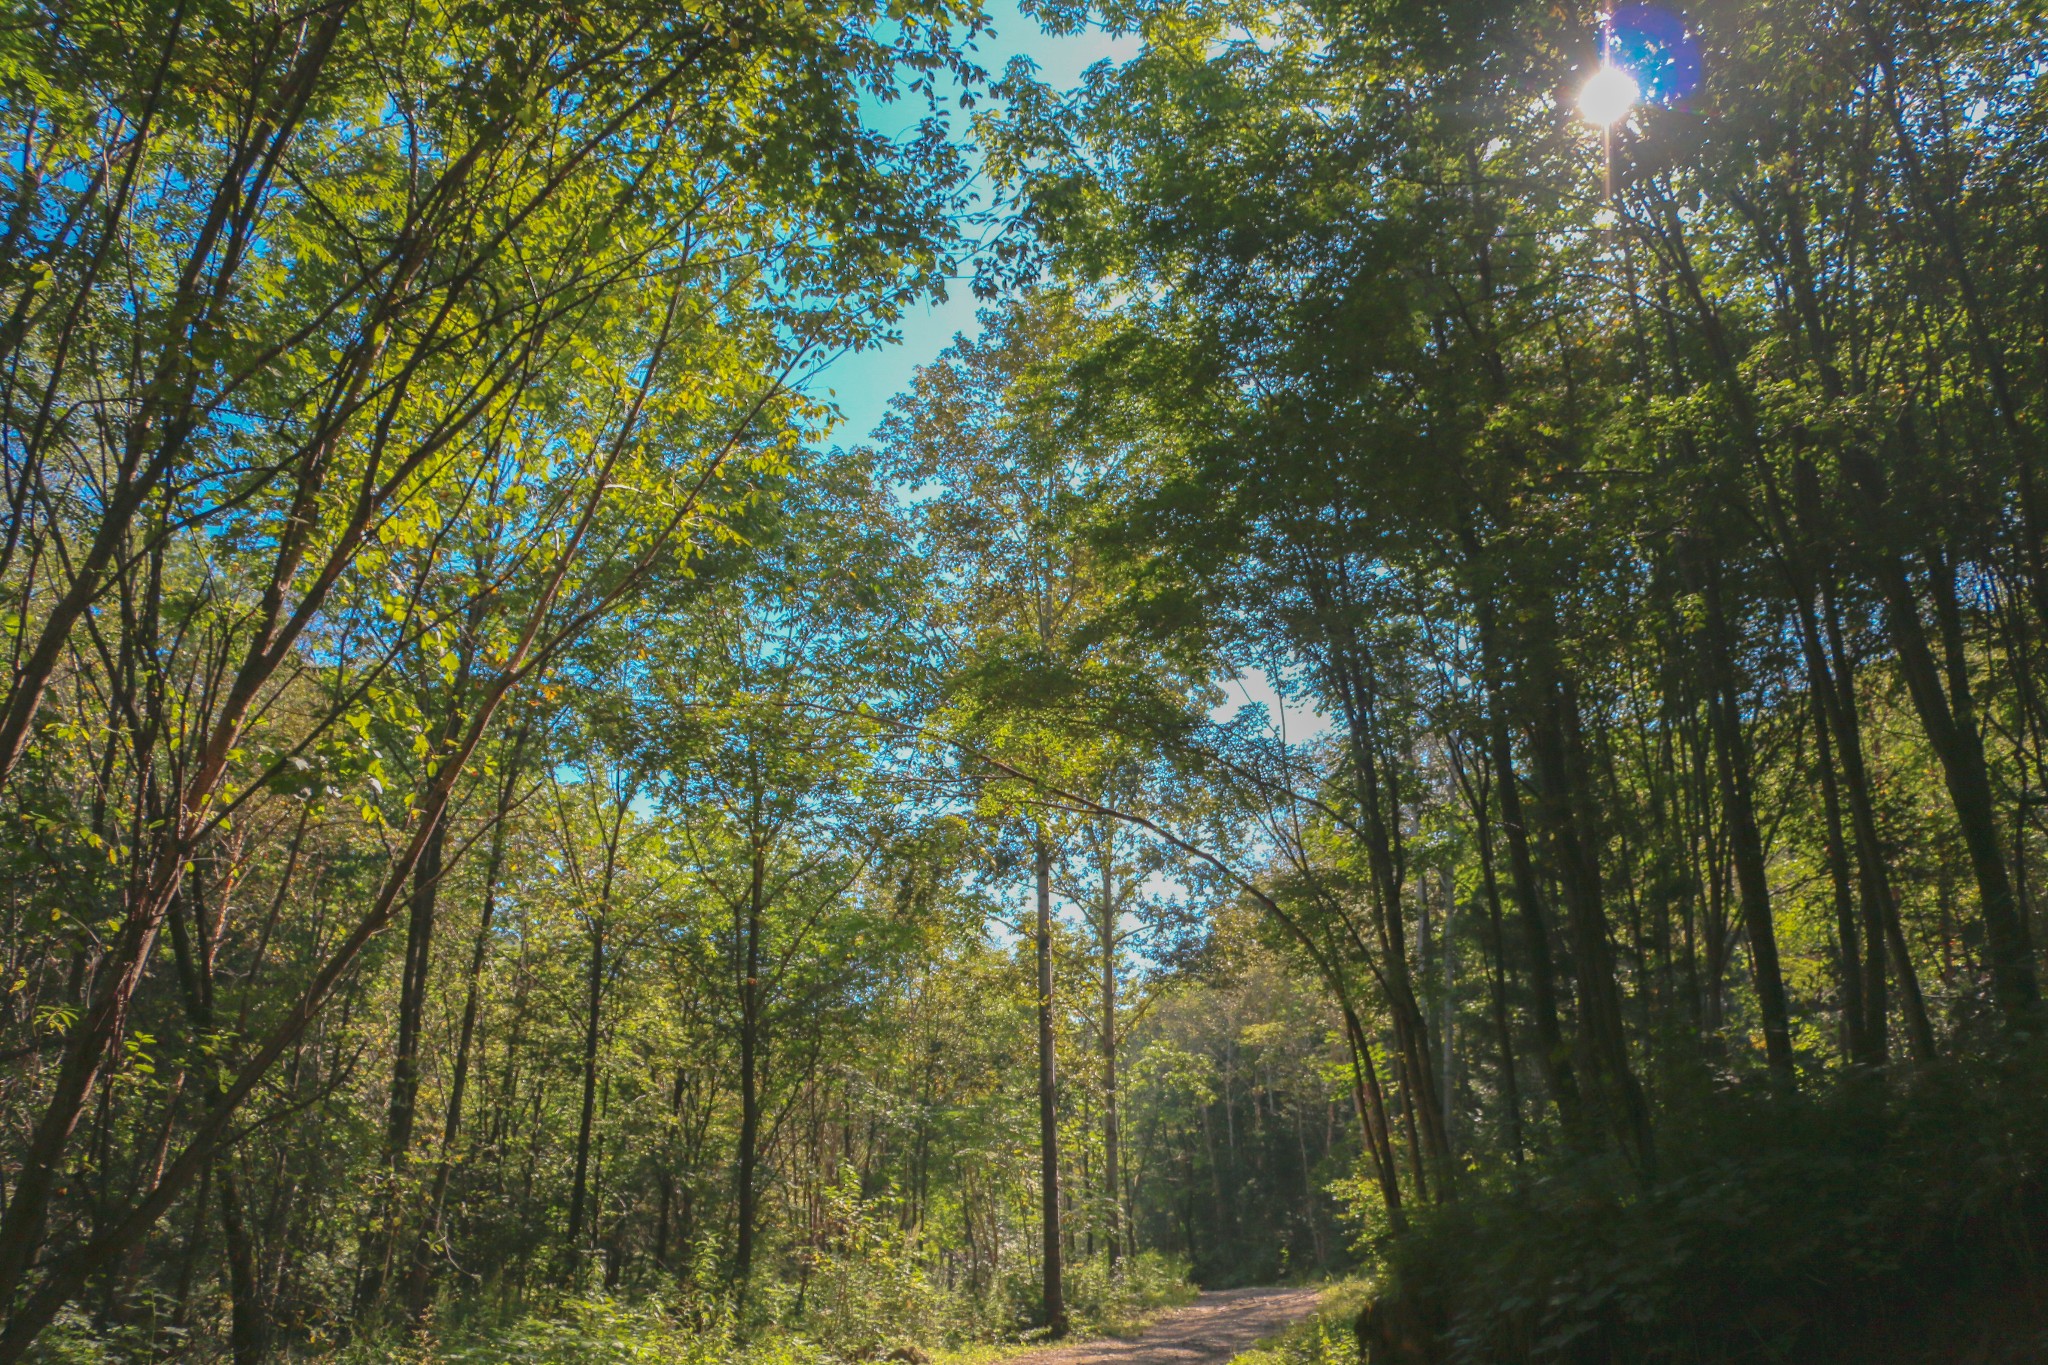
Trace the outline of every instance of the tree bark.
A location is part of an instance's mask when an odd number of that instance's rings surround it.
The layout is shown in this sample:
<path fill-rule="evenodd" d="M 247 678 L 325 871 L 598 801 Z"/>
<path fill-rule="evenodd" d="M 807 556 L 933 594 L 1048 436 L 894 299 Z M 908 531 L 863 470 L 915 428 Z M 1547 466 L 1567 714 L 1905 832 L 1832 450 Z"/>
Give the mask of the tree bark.
<path fill-rule="evenodd" d="M 219 1200 L 230 1303 L 230 1349 L 235 1365 L 258 1365 L 267 1347 L 267 1310 L 262 1301 L 256 1258 L 232 1148 L 219 1153 L 214 1168 Z M 174 955 L 188 1019 L 198 1034 L 211 1036 L 215 1027 L 214 961 L 220 925 L 226 921 L 225 905 L 217 918 L 206 911 L 204 875 L 197 864 L 187 875 L 179 902 L 189 913 L 190 924 L 180 905 L 174 905 L 169 916 Z M 209 1104 L 218 1105 L 221 1097 L 217 1079 L 209 1089 Z M 232 873 L 223 887 L 232 888 Z"/>
<path fill-rule="evenodd" d="M 419 1052 L 430 972 L 432 945 L 445 845 L 445 822 L 438 824 L 424 846 L 412 880 L 383 1159 L 383 1187 L 376 1198 L 372 1220 L 359 1243 L 356 1313 L 368 1312 L 382 1296 L 405 1202 L 403 1186 L 415 1123 L 421 1074 Z"/>
<path fill-rule="evenodd" d="M 761 944 L 766 895 L 766 849 L 762 846 L 757 819 L 751 850 L 750 880 L 744 912 L 743 945 L 743 978 L 739 984 L 741 1009 L 740 1060 L 741 1117 L 736 1165 L 737 1226 L 735 1246 L 734 1281 L 743 1297 L 751 1275 L 755 1248 L 757 1213 L 757 1170 L 761 1115 L 759 1072 L 762 1037 Z"/>
<path fill-rule="evenodd" d="M 1104 1173 L 1107 1255 L 1112 1271 L 1119 1265 L 1123 1251 L 1119 1160 L 1120 1156 L 1117 1009 L 1118 993 L 1117 960 L 1118 953 L 1117 914 L 1114 880 L 1114 830 L 1105 826 L 1101 862 L 1101 904 L 1098 930 L 1101 959 L 1100 1003 L 1101 1019 L 1100 1039 L 1103 1071 L 1103 1113 Z"/>
<path fill-rule="evenodd" d="M 1381 978 L 1397 1047 L 1405 1122 L 1419 1128 L 1417 1181 L 1427 1184 L 1420 1163 L 1424 1154 L 1437 1171 L 1439 1197 L 1450 1194 L 1452 1165 L 1447 1136 L 1443 1129 L 1427 1019 L 1416 993 L 1408 956 L 1403 890 L 1405 880 L 1395 834 L 1399 797 L 1383 778 L 1375 731 L 1375 703 L 1353 651 L 1339 639 L 1330 645 L 1330 666 L 1349 738 L 1363 839 L 1374 893 L 1369 900 L 1382 963 Z"/>
<path fill-rule="evenodd" d="M 1857 851 L 1866 947 L 1865 1007 L 1870 1013 L 1870 1027 L 1881 1035 L 1888 1021 L 1884 965 L 1889 956 L 1899 989 L 1910 1051 L 1915 1062 L 1930 1063 L 1935 1057 L 1935 1040 L 1916 969 L 1904 938 L 1886 852 L 1876 818 L 1875 798 L 1865 758 L 1855 691 L 1854 667 L 1843 640 L 1839 612 L 1830 590 L 1824 589 L 1822 599 L 1824 636 L 1833 684 L 1836 745 Z"/>
<path fill-rule="evenodd" d="M 585 1032 L 582 1053 L 582 1093 L 566 1241 L 572 1265 L 579 1267 L 583 1264 L 583 1237 L 596 1106 L 603 981 L 605 968 L 606 924 L 602 911 L 593 910 L 587 975 Z"/>
<path fill-rule="evenodd" d="M 423 1318 L 432 1294 L 434 1248 L 442 1233 L 447 1193 L 455 1163 L 455 1148 L 460 1131 L 480 1004 L 483 972 L 488 953 L 504 859 L 506 824 L 510 815 L 527 731 L 523 727 L 513 742 L 492 823 L 490 851 L 485 873 L 482 903 L 472 947 L 467 986 L 438 1159 L 424 1219 L 411 1256 L 406 1295 L 407 1314 L 416 1322 Z"/>
<path fill-rule="evenodd" d="M 1548 676 L 1537 690 L 1531 749 L 1537 780 L 1541 822 L 1552 847 L 1579 986 L 1580 1023 L 1597 1090 L 1617 1138 L 1643 1176 L 1654 1174 L 1655 1152 L 1647 1105 L 1630 1061 L 1611 945 L 1608 938 L 1597 853 L 1582 789 L 1583 763 L 1578 755 L 1577 704 L 1569 685 Z"/>
<path fill-rule="evenodd" d="M 1538 880 L 1514 760 L 1501 674 L 1503 664 L 1494 636 L 1491 607 L 1482 605 L 1480 615 L 1488 730 L 1487 741 L 1503 832 L 1508 846 L 1510 868 L 1530 978 L 1533 1020 L 1539 1048 L 1538 1064 L 1568 1137 L 1579 1140 L 1584 1130 L 1580 1090 L 1561 1022 L 1550 930 Z"/>
<path fill-rule="evenodd" d="M 1044 1324 L 1053 1338 L 1064 1337 L 1069 1329 L 1063 1290 L 1060 1189 L 1055 1056 L 1051 897 L 1050 883 L 1052 851 L 1041 833 L 1035 846 L 1035 933 L 1038 1047 L 1038 1101 L 1040 1122 Z"/>
<path fill-rule="evenodd" d="M 1347 999 L 1340 1002 L 1352 1064 L 1354 1102 L 1388 1217 L 1390 1231 L 1398 1235 L 1408 1227 L 1391 1144 L 1388 1113 L 1376 1063 L 1360 1020 Z"/>
<path fill-rule="evenodd" d="M 1491 971 L 1489 981 L 1489 1001 L 1499 1058 L 1503 1110 L 1514 1163 L 1519 1167 L 1525 1156 L 1525 1146 L 1513 1035 L 1506 992 L 1505 935 L 1500 893 L 1494 865 L 1495 851 L 1486 789 L 1482 786 L 1474 792 L 1473 813 L 1483 892 L 1489 914 Z"/>
<path fill-rule="evenodd" d="M 1869 557 L 1887 606 L 1886 619 L 1898 663 L 1923 729 L 1937 757 L 1978 886 L 1994 1000 L 2009 1021 L 2032 1013 L 2040 1001 L 2025 924 L 2020 920 L 2000 836 L 1983 743 L 1966 687 L 1951 696 L 1935 656 L 1903 563 L 1887 549 L 1878 549 Z M 1844 463 L 1868 526 L 1880 530 L 1885 508 L 1882 475 L 1873 459 L 1861 452 Z M 1962 659 L 1950 660 L 1949 682 L 1962 682 L 1966 666 Z M 1941 594 L 1944 575 L 1937 565 L 1935 588 Z"/>
<path fill-rule="evenodd" d="M 1705 598 L 1707 629 L 1702 653 L 1707 675 L 1708 708 L 1718 785 L 1736 877 L 1739 909 L 1751 951 L 1754 981 L 1764 1035 L 1767 1066 L 1780 1085 L 1795 1081 L 1788 1005 L 1769 894 L 1765 855 L 1755 812 L 1750 752 L 1743 726 L 1733 660 L 1734 634 L 1723 599 L 1718 565 L 1707 558 L 1709 552 L 1700 546 L 1684 557 L 1693 561 L 1693 576 Z"/>

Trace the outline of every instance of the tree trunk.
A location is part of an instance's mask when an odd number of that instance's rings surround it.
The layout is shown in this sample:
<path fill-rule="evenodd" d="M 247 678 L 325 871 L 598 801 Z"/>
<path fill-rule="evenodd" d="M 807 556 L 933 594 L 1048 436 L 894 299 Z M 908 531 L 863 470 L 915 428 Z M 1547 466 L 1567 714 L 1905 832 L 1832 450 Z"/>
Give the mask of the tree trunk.
<path fill-rule="evenodd" d="M 1117 1008 L 1117 915 L 1114 882 L 1114 829 L 1105 827 L 1102 853 L 1099 940 L 1101 956 L 1100 1008 L 1102 1021 L 1100 1031 L 1103 1071 L 1103 1126 L 1107 1256 L 1112 1271 L 1118 1266 L 1123 1252 L 1119 1161 L 1120 1157 Z"/>
<path fill-rule="evenodd" d="M 1827 714 L 1819 694 L 1825 683 L 1809 674 L 1815 741 L 1815 768 L 1822 789 L 1824 852 L 1829 872 L 1835 916 L 1839 958 L 1840 1011 L 1843 1052 L 1852 1063 L 1876 1066 L 1884 1061 L 1884 1034 L 1880 1031 L 1873 1037 L 1869 1029 L 1870 1013 L 1863 1000 L 1865 978 L 1862 932 L 1855 908 L 1844 838 L 1840 793 Z"/>
<path fill-rule="evenodd" d="M 1655 1155 L 1646 1102 L 1630 1062 L 1611 945 L 1608 939 L 1596 845 L 1582 792 L 1583 763 L 1577 758 L 1577 699 L 1565 682 L 1549 677 L 1537 691 L 1531 750 L 1537 779 L 1542 823 L 1552 846 L 1579 986 L 1580 1024 L 1596 1086 L 1616 1136 L 1643 1175 L 1654 1173 Z"/>
<path fill-rule="evenodd" d="M 1790 1036 L 1789 1003 L 1785 990 L 1769 894 L 1764 850 L 1755 814 L 1750 756 L 1733 664 L 1733 632 L 1721 594 L 1719 568 L 1701 548 L 1688 555 L 1706 602 L 1707 631 L 1702 652 L 1707 675 L 1708 708 L 1719 791 L 1735 871 L 1739 909 L 1750 948 L 1769 1071 L 1780 1084 L 1792 1084 L 1795 1078 Z"/>
<path fill-rule="evenodd" d="M 1872 568 L 1887 605 L 1886 620 L 1897 660 L 1925 734 L 1937 757 L 1978 886 L 1994 1000 L 2009 1020 L 2031 1014 L 2040 999 L 2024 923 L 2020 920 L 2004 855 L 1983 745 L 1966 686 L 1953 696 L 1944 688 L 1943 669 L 1935 659 L 1904 564 L 1886 547 L 1871 554 Z M 1881 535 L 1887 508 L 1882 473 L 1869 453 L 1846 453 L 1843 464 L 1867 528 Z M 1938 563 L 1934 575 L 1936 593 L 1952 595 L 1953 586 Z M 1952 684 L 1965 679 L 1966 661 L 1952 658 L 1948 674 Z"/>
<path fill-rule="evenodd" d="M 523 728 L 515 739 L 503 778 L 491 832 L 491 843 L 478 922 L 472 946 L 467 987 L 437 1164 L 425 1216 L 411 1256 L 406 1295 L 408 1315 L 416 1322 L 422 1319 L 431 1298 L 433 1255 L 443 1227 L 447 1192 L 454 1166 L 479 1011 L 483 970 L 487 958 L 504 858 L 505 827 L 510 814 L 526 734 Z"/>
<path fill-rule="evenodd" d="M 1056 1094 L 1051 901 L 1050 881 L 1052 850 L 1040 834 L 1035 851 L 1035 932 L 1038 1044 L 1038 1101 L 1040 1122 L 1044 1317 L 1049 1334 L 1056 1339 L 1069 1331 L 1063 1292 L 1059 1159 Z"/>
<path fill-rule="evenodd" d="M 419 1053 L 445 844 L 445 824 L 438 823 L 423 848 L 413 874 L 383 1158 L 383 1187 L 376 1198 L 372 1220 L 359 1243 L 356 1313 L 367 1312 L 381 1298 L 405 1200 L 402 1190 L 415 1120 L 420 1078 Z"/>
<path fill-rule="evenodd" d="M 1483 607 L 1480 615 L 1488 723 L 1488 750 L 1505 838 L 1530 978 L 1533 1018 L 1539 1050 L 1538 1064 L 1567 1136 L 1575 1142 L 1583 1140 L 1584 1128 L 1580 1091 L 1561 1023 L 1550 930 L 1532 855 L 1505 707 L 1501 660 L 1493 634 L 1491 609 Z"/>
<path fill-rule="evenodd" d="M 232 1148 L 216 1156 L 214 1171 L 219 1198 L 230 1305 L 230 1348 L 235 1365 L 258 1365 L 266 1349 L 268 1312 L 262 1301 L 256 1257 Z M 196 864 L 186 877 L 182 895 L 168 916 L 175 959 L 186 1013 L 196 1033 L 209 1037 L 215 1028 L 214 962 L 220 927 L 227 920 L 225 904 L 219 917 L 207 912 L 204 871 Z M 209 1091 L 209 1104 L 217 1106 L 222 1099 L 217 1073 Z M 233 873 L 224 884 L 223 899 L 231 889 Z"/>
<path fill-rule="evenodd" d="M 1396 845 L 1399 798 L 1383 777 L 1377 742 L 1374 699 L 1357 672 L 1357 660 L 1342 643 L 1331 644 L 1330 664 L 1349 739 L 1363 838 L 1373 890 L 1369 902 L 1380 953 L 1383 991 L 1393 1027 L 1402 1091 L 1404 1123 L 1419 1130 L 1410 1136 L 1416 1148 L 1418 1189 L 1427 1186 L 1422 1160 L 1437 1168 L 1439 1197 L 1449 1195 L 1452 1169 L 1448 1140 L 1442 1127 L 1428 1022 L 1416 993 L 1408 956 L 1403 890 L 1405 878 Z"/>
<path fill-rule="evenodd" d="M 233 1152 L 220 1156 L 218 1180 L 230 1295 L 230 1340 L 233 1365 L 260 1365 L 267 1350 L 268 1313 L 261 1297 L 254 1250 L 246 1221 L 246 1212 L 234 1166 Z"/>
<path fill-rule="evenodd" d="M 582 1095 L 566 1241 L 572 1265 L 580 1267 L 583 1261 L 583 1237 L 596 1106 L 602 995 L 605 960 L 605 921 L 601 912 L 593 910 L 590 925 L 590 953 L 587 978 L 585 1031 L 582 1062 Z"/>
<path fill-rule="evenodd" d="M 1514 1162 L 1519 1166 L 1524 1159 L 1525 1147 L 1513 1036 L 1506 993 L 1505 938 L 1500 893 L 1494 866 L 1494 846 L 1485 786 L 1474 792 L 1473 812 L 1482 886 L 1489 914 L 1491 966 L 1489 1001 L 1499 1057 L 1503 1109 Z"/>
<path fill-rule="evenodd" d="M 751 1275 L 755 1246 L 757 1214 L 757 1170 L 761 1112 L 759 1081 L 762 1024 L 760 974 L 761 939 L 766 895 L 766 849 L 762 846 L 757 822 L 751 853 L 750 879 L 745 914 L 741 991 L 740 1066 L 741 1114 L 736 1167 L 737 1223 L 733 1279 L 743 1298 Z"/>

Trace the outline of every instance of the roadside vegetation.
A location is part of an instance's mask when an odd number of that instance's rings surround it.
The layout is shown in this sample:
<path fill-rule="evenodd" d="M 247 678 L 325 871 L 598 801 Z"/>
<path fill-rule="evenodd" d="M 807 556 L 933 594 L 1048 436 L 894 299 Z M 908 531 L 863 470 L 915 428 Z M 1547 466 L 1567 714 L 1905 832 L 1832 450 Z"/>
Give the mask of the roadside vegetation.
<path fill-rule="evenodd" d="M 1371 1299 L 1375 1288 L 1369 1279 L 1351 1277 L 1331 1281 L 1325 1288 L 1315 1313 L 1278 1336 L 1234 1357 L 1229 1365 L 1361 1365 L 1361 1347 L 1355 1324 Z"/>

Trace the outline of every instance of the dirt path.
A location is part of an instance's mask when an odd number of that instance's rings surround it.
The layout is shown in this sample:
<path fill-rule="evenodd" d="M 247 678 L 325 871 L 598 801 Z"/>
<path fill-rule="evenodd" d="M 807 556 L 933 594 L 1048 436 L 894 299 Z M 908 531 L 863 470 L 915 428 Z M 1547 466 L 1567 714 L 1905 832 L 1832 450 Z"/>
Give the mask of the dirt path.
<path fill-rule="evenodd" d="M 1014 1359 L 1014 1365 L 1222 1365 L 1240 1352 L 1315 1312 L 1321 1291 L 1311 1288 L 1251 1288 L 1203 1293 L 1193 1305 L 1164 1314 L 1136 1337 L 1035 1350 Z"/>

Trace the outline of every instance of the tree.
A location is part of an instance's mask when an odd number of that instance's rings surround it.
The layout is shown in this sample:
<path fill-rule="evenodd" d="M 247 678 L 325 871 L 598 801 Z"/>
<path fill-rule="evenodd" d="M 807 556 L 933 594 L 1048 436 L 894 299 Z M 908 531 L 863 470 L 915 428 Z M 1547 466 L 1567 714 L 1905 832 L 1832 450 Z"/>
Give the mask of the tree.
<path fill-rule="evenodd" d="M 982 338 L 959 341 L 918 379 L 877 433 L 890 477 L 918 494 L 910 512 L 944 634 L 936 658 L 935 700 L 971 774 L 978 754 L 996 756 L 1031 778 L 1093 789 L 1107 782 L 1110 742 L 1090 697 L 1138 698 L 1157 712 L 1185 687 L 1142 642 L 1095 629 L 1106 587 L 1085 534 L 1090 501 L 1128 453 L 1074 404 L 1067 367 L 1091 336 L 1089 320 L 1073 299 L 1055 292 L 985 315 Z M 990 812 L 1009 821 L 1019 860 L 1030 863 L 1037 1005 L 1043 1319 L 1055 1336 L 1065 1334 L 1054 948 L 1054 874 L 1063 847 L 1081 832 L 1083 823 L 1013 783 L 997 781 Z"/>
<path fill-rule="evenodd" d="M 934 276 L 956 169 L 936 128 L 902 149 L 869 136 L 849 114 L 865 89 L 956 63 L 950 8 L 887 18 L 856 4 L 827 16 L 468 12 L 423 26 L 408 12 L 338 3 L 306 19 L 172 7 L 70 23 L 53 18 L 9 58 L 24 99 L 8 106 L 31 156 L 9 190 L 9 259 L 20 264 L 7 325 L 8 583 L 20 643 L 0 715 L 0 763 L 71 836 L 113 845 L 118 924 L 79 957 L 88 985 L 55 1065 L 18 1101 L 29 1133 L 0 1223 L 0 1358 L 17 1360 L 64 1303 L 125 1256 L 216 1161 L 241 1108 L 295 1049 L 395 911 L 505 701 L 659 570 L 689 563 L 757 473 L 782 463 L 805 412 L 780 379 L 813 347 L 858 341 Z M 360 791 L 405 834 L 366 910 L 302 984 L 232 1041 L 228 1078 L 135 1203 L 85 1222 L 51 1218 L 68 1152 L 121 1049 L 185 877 L 270 802 L 297 800 L 305 784 Z M 391 664 L 417 649 L 473 660 L 460 716 L 427 742 L 419 788 L 383 812 L 373 713 L 402 728 L 417 711 Z M 768 127 L 785 158 L 728 155 L 741 125 Z M 68 778 L 103 772 L 88 795 Z"/>

